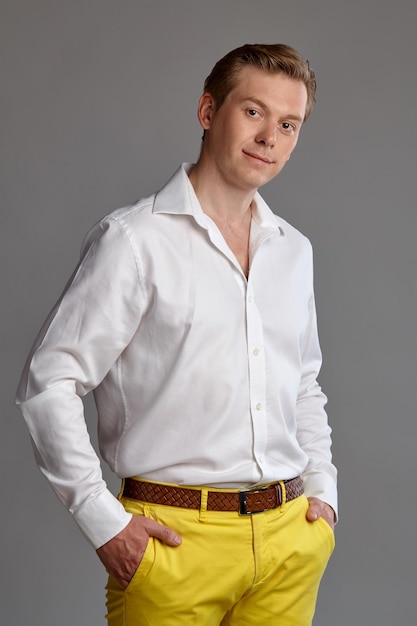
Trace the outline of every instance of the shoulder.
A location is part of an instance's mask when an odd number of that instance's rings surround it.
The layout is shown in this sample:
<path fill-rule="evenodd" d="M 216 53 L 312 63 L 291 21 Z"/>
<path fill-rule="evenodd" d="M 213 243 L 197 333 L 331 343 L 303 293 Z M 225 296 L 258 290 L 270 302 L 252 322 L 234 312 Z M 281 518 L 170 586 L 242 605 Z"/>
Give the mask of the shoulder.
<path fill-rule="evenodd" d="M 307 250 L 312 250 L 312 245 L 308 237 L 297 228 L 281 217 L 274 214 L 274 216 L 280 228 L 288 239 L 303 248 Z"/>
<path fill-rule="evenodd" d="M 114 210 L 109 213 L 93 226 L 87 235 L 83 244 L 87 245 L 106 234 L 106 239 L 121 237 L 123 235 L 129 239 L 141 240 L 145 237 L 152 237 L 166 220 L 166 216 L 174 214 L 190 214 L 189 201 L 187 190 L 187 181 L 186 169 L 184 165 L 179 167 L 173 175 L 158 191 L 131 204 Z"/>
<path fill-rule="evenodd" d="M 312 248 L 311 243 L 307 236 L 279 215 L 272 211 L 270 207 L 258 192 L 255 197 L 257 220 L 264 225 L 278 228 L 285 241 L 292 246 L 299 248 L 311 253 Z"/>
<path fill-rule="evenodd" d="M 142 222 L 146 222 L 152 214 L 152 212 L 156 194 L 152 194 L 151 196 L 141 199 L 130 205 L 114 210 L 105 216 L 99 223 L 101 228 L 107 228 L 115 226 L 123 230 L 124 229 L 134 228 L 138 224 Z"/>
<path fill-rule="evenodd" d="M 99 243 L 102 245 L 117 245 L 117 242 L 124 243 L 132 239 L 132 233 L 137 230 L 141 223 L 145 223 L 152 214 L 152 210 L 155 194 L 146 198 L 142 199 L 130 205 L 116 209 L 110 212 L 93 225 L 87 233 L 82 244 L 82 255 L 92 246 Z"/>

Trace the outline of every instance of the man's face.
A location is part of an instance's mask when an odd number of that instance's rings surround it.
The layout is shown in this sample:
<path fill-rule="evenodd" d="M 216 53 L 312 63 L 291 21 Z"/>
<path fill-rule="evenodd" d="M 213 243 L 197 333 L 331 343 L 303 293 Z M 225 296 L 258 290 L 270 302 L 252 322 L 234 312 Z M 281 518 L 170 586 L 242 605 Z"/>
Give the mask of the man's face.
<path fill-rule="evenodd" d="M 207 131 L 203 146 L 204 155 L 227 185 L 248 191 L 255 190 L 275 177 L 285 165 L 296 145 L 305 114 L 307 101 L 307 91 L 303 82 L 292 79 L 281 73 L 273 74 L 251 67 L 245 67 L 239 73 L 236 85 L 228 95 L 218 110 L 210 94 L 204 94 L 200 102 L 200 122 Z"/>

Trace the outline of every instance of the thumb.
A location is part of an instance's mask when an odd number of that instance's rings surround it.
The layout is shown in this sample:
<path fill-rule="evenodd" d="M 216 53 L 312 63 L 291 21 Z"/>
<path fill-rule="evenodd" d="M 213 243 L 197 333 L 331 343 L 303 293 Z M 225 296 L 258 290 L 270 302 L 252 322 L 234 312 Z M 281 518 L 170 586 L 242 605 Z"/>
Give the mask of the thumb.
<path fill-rule="evenodd" d="M 314 498 L 309 498 L 309 507 L 306 515 L 308 520 L 311 521 L 315 521 L 320 517 L 321 517 L 323 506 L 320 500 L 316 498 L 312 497 Z"/>
<path fill-rule="evenodd" d="M 329 524 L 332 529 L 334 529 L 335 521 L 336 519 L 334 510 L 331 506 L 318 498 L 312 497 L 309 500 L 309 508 L 307 512 L 306 516 L 309 521 L 313 522 L 322 517 Z"/>
<path fill-rule="evenodd" d="M 168 527 L 164 526 L 153 520 L 145 517 L 144 527 L 148 535 L 160 539 L 164 543 L 171 546 L 177 546 L 181 544 L 182 540 L 180 536 L 172 529 Z"/>

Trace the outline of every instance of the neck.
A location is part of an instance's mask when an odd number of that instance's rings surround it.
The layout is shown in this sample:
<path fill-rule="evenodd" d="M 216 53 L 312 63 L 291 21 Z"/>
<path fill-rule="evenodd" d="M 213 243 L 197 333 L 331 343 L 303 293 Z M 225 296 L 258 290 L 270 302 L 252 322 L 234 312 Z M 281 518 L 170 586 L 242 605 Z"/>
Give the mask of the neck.
<path fill-rule="evenodd" d="M 231 223 L 244 223 L 251 219 L 251 205 L 256 189 L 247 190 L 238 188 L 232 185 L 228 185 L 218 173 L 215 168 L 208 166 L 201 157 L 198 162 L 192 169 L 189 174 L 189 178 L 204 212 L 217 222 L 219 220 Z"/>
<path fill-rule="evenodd" d="M 249 245 L 251 221 L 252 216 L 251 205 L 255 191 L 247 192 L 226 184 L 222 177 L 216 175 L 214 168 L 206 168 L 200 160 L 190 173 L 189 177 L 203 210 L 216 224 L 230 249 L 234 254 L 244 274 L 248 278 L 249 268 Z"/>

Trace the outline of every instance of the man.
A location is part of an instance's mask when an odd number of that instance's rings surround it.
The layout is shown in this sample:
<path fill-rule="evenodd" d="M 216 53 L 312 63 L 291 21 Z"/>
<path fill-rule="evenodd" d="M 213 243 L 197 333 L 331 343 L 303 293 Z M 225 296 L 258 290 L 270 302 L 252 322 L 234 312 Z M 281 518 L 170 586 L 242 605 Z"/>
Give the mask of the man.
<path fill-rule="evenodd" d="M 326 399 L 316 380 L 321 361 L 315 318 L 311 246 L 305 237 L 269 209 L 256 190 L 280 172 L 296 145 L 302 125 L 315 101 L 315 73 L 294 49 L 284 45 L 247 45 L 231 52 L 218 62 L 207 79 L 197 114 L 204 132 L 201 153 L 196 165 L 183 165 L 156 195 L 110 214 L 94 227 L 84 242 L 80 264 L 37 339 L 18 389 L 18 401 L 30 429 L 39 466 L 92 545 L 109 573 L 107 605 L 110 626 L 193 624 L 200 626 L 279 624 L 283 626 L 311 624 L 319 582 L 334 546 L 333 528 L 336 508 L 336 471 L 331 461 L 330 432 L 324 407 Z M 81 397 L 93 389 L 98 411 L 100 448 L 104 458 L 123 481 L 119 500 L 107 490 L 86 430 Z"/>

